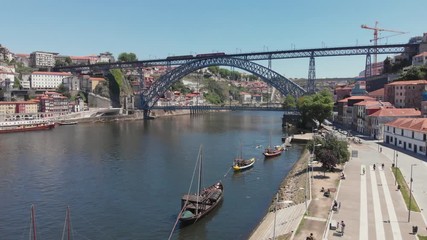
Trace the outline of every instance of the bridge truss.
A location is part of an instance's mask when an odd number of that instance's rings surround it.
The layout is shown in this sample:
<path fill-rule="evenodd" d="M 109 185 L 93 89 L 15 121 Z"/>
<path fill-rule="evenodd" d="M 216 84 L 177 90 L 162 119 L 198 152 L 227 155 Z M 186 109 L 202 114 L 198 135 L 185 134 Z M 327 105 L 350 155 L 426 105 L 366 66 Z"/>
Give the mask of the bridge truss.
<path fill-rule="evenodd" d="M 154 82 L 152 86 L 141 94 L 141 101 L 143 110 L 148 110 L 152 108 L 160 97 L 162 95 L 167 91 L 172 84 L 187 75 L 199 69 L 211 66 L 233 66 L 247 71 L 259 77 L 269 84 L 277 89 L 282 95 L 294 95 L 296 98 L 306 93 L 304 89 L 295 83 L 276 72 L 259 64 L 249 61 L 236 58 L 224 57 L 218 57 L 216 58 L 206 58 L 192 61 L 178 67 L 169 71 L 160 77 L 158 80 Z"/>

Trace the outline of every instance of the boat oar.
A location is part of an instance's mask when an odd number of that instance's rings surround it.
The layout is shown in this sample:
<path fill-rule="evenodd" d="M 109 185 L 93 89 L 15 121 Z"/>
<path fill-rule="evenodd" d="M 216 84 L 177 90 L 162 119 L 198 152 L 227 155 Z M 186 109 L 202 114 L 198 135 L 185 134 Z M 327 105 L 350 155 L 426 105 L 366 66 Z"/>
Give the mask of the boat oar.
<path fill-rule="evenodd" d="M 230 167 L 224 176 L 224 178 L 228 175 L 229 171 L 233 168 L 231 167 Z"/>

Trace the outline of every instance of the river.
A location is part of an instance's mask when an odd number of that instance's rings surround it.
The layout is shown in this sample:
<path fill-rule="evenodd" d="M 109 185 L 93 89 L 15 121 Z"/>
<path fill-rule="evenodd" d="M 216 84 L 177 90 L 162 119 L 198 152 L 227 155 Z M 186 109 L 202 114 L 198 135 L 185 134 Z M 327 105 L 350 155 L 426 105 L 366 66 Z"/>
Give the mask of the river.
<path fill-rule="evenodd" d="M 0 239 L 28 239 L 30 227 L 30 206 L 34 204 L 36 213 L 37 233 L 39 239 L 61 239 L 64 223 L 66 206 L 70 206 L 73 235 L 75 239 L 167 239 L 180 209 L 180 197 L 188 191 L 199 148 L 203 144 L 204 178 L 205 185 L 209 185 L 220 179 L 224 186 L 224 202 L 206 217 L 192 225 L 183 228 L 177 227 L 171 239 L 246 239 L 262 218 L 281 182 L 301 153 L 303 147 L 297 144 L 278 157 L 265 160 L 262 154 L 263 148 L 256 148 L 257 144 L 267 146 L 271 140 L 274 145 L 281 144 L 281 114 L 273 112 L 226 112 L 205 114 L 194 116 L 189 115 L 163 118 L 147 121 L 130 121 L 62 126 L 49 131 L 3 134 L 0 139 Z M 243 157 L 257 157 L 254 168 L 242 173 L 227 172 L 230 168 L 233 159 L 239 152 L 240 141 L 242 141 Z"/>

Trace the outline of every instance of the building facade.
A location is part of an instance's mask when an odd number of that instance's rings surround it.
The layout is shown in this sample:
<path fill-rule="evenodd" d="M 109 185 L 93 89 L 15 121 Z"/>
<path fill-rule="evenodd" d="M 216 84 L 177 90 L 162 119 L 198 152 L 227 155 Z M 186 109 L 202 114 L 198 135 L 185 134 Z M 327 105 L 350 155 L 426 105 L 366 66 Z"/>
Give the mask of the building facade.
<path fill-rule="evenodd" d="M 72 76 L 72 74 L 71 73 L 61 72 L 33 72 L 31 75 L 31 88 L 38 89 L 55 89 L 59 87 L 63 82 L 63 79 Z"/>
<path fill-rule="evenodd" d="M 55 66 L 55 57 L 53 56 L 57 55 L 57 53 L 45 52 L 39 51 L 37 51 L 30 54 L 30 65 L 31 67 L 40 68 L 50 68 Z"/>
<path fill-rule="evenodd" d="M 421 118 L 421 112 L 415 109 L 407 108 L 385 108 L 377 111 L 371 114 L 367 117 L 368 121 L 368 129 L 369 133 L 367 134 L 376 139 L 383 139 L 384 131 L 383 133 L 383 128 L 385 124 L 393 121 L 399 118 Z"/>
<path fill-rule="evenodd" d="M 411 151 L 418 154 L 426 156 L 427 136 L 427 118 L 400 118 L 384 125 L 384 142 L 387 144 L 393 145 L 401 148 L 405 150 Z"/>
<path fill-rule="evenodd" d="M 32 101 L 16 101 L 10 102 L 0 101 L 0 114 L 5 114 L 26 113 L 30 114 L 39 112 L 38 111 L 38 102 Z"/>
<path fill-rule="evenodd" d="M 61 113 L 70 112 L 70 107 L 69 103 L 68 98 L 59 93 L 55 92 L 46 92 L 46 93 L 38 97 L 38 98 L 40 102 L 40 111 L 43 112 L 52 112 Z"/>
<path fill-rule="evenodd" d="M 427 52 L 423 52 L 417 55 L 412 58 L 412 65 L 414 66 L 418 66 L 427 65 Z"/>
<path fill-rule="evenodd" d="M 406 81 L 395 81 L 384 86 L 384 100 L 392 103 L 395 107 L 400 108 L 414 108 L 421 109 L 422 94 L 427 90 L 427 80 L 410 80 Z"/>

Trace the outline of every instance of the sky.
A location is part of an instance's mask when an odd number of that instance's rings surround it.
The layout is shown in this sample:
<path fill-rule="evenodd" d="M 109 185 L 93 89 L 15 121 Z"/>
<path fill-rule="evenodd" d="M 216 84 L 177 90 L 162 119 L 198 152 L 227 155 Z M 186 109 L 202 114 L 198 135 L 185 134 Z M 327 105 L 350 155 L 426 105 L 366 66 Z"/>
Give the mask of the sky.
<path fill-rule="evenodd" d="M 171 56 L 217 52 L 236 53 L 312 48 L 366 45 L 372 45 L 373 31 L 360 28 L 363 23 L 373 27 L 378 20 L 378 27 L 409 33 L 382 39 L 377 44 L 389 44 L 406 43 L 412 36 L 421 36 L 427 29 L 424 19 L 427 6 L 427 0 L 276 0 L 217 0 L 213 1 L 199 0 L 38 0 L 28 0 L 12 1 L 2 1 L 2 19 L 0 23 L 0 43 L 14 53 L 30 53 L 37 50 L 56 52 L 62 55 L 80 56 L 97 55 L 102 52 L 109 51 L 116 57 L 123 52 L 134 52 L 140 60 L 160 58 Z M 351 57 L 330 57 L 316 58 L 316 78 L 337 77 L 355 77 L 364 69 L 365 57 L 361 56 Z M 289 78 L 307 78 L 308 74 L 309 59 L 289 59 L 272 61 L 272 69 Z M 395 34 L 391 32 L 381 32 L 380 37 L 385 37 Z M 382 61 L 387 56 L 381 55 L 377 59 Z M 260 64 L 267 65 L 267 61 Z"/>

